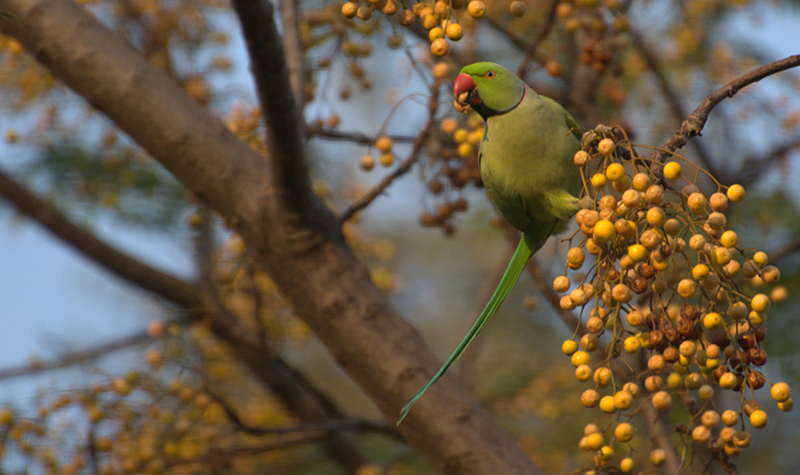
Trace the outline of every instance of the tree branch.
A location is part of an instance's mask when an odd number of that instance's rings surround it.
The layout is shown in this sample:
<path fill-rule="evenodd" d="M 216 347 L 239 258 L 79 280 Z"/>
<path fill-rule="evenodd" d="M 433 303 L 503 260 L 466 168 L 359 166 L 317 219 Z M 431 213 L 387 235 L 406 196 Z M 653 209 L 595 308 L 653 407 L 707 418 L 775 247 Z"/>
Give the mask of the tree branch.
<path fill-rule="evenodd" d="M 283 47 L 289 72 L 289 78 L 298 112 L 300 117 L 302 117 L 302 112 L 305 101 L 305 66 L 304 49 L 299 27 L 299 23 L 298 0 L 281 0 L 279 4 L 284 41 Z"/>
<path fill-rule="evenodd" d="M 380 423 L 357 417 L 350 417 L 342 419 L 334 419 L 291 426 L 273 427 L 261 427 L 249 425 L 241 419 L 234 408 L 223 399 L 209 392 L 213 399 L 222 407 L 231 423 L 240 431 L 252 435 L 289 434 L 301 432 L 326 431 L 341 431 L 348 430 L 380 433 L 395 438 L 399 438 L 399 433 L 392 427 L 384 423 Z"/>
<path fill-rule="evenodd" d="M 307 135 L 309 139 L 317 138 L 322 140 L 341 141 L 347 141 L 362 145 L 371 145 L 375 142 L 376 138 L 359 132 L 348 132 L 332 129 L 322 129 L 315 131 L 307 130 Z M 388 135 L 396 143 L 407 143 L 416 142 L 417 136 L 398 135 Z"/>
<path fill-rule="evenodd" d="M 656 54 L 650 47 L 643 36 L 638 32 L 632 30 L 630 34 L 633 40 L 633 43 L 639 51 L 648 67 L 655 76 L 668 105 L 678 120 L 686 117 L 686 113 L 680 101 L 678 93 L 673 89 L 672 85 L 663 70 Z M 704 145 L 700 142 L 693 142 L 698 157 L 704 168 L 714 176 L 718 176 L 719 172 Z"/>
<path fill-rule="evenodd" d="M 125 349 L 148 341 L 150 338 L 146 332 L 142 331 L 131 335 L 116 339 L 91 347 L 80 350 L 63 353 L 59 358 L 51 361 L 38 361 L 32 363 L 0 369 L 0 381 L 25 376 L 29 376 L 82 364 L 99 359 L 111 353 Z"/>
<path fill-rule="evenodd" d="M 700 134 L 712 109 L 726 98 L 733 97 L 738 91 L 747 86 L 769 76 L 800 65 L 800 55 L 793 55 L 756 69 L 730 82 L 705 98 L 703 103 L 692 112 L 684 121 L 673 137 L 666 142 L 664 148 L 669 151 L 674 151 L 682 147 L 692 138 Z M 656 154 L 656 158 L 663 163 L 669 153 L 661 152 Z"/>
<path fill-rule="evenodd" d="M 0 196 L 15 205 L 19 211 L 37 221 L 57 237 L 94 262 L 99 263 L 114 274 L 143 289 L 161 296 L 187 309 L 198 309 L 202 306 L 199 294 L 194 286 L 176 277 L 148 266 L 100 240 L 93 234 L 71 222 L 53 206 L 37 197 L 0 171 Z"/>
<path fill-rule="evenodd" d="M 302 135 L 303 125 L 294 100 L 281 38 L 274 20 L 274 6 L 267 0 L 233 0 L 233 5 L 239 19 L 251 62 L 251 69 L 253 73 L 259 98 L 266 122 L 267 142 L 277 201 L 277 205 L 293 214 L 290 219 L 306 220 L 311 218 L 308 213 L 316 207 L 308 168 L 306 162 Z"/>
<path fill-rule="evenodd" d="M 361 197 L 345 209 L 338 218 L 340 225 L 347 221 L 356 213 L 365 208 L 388 188 L 393 182 L 396 179 L 408 172 L 421 156 L 421 150 L 429 136 L 432 128 L 436 123 L 436 114 L 438 110 L 438 85 L 435 84 L 431 90 L 431 94 L 428 105 L 428 119 L 422 128 L 414 141 L 410 154 L 397 168 L 383 178 L 379 183 L 374 186 Z"/>
<path fill-rule="evenodd" d="M 286 106 L 286 99 L 264 110 L 275 143 L 269 145 L 275 189 L 267 189 L 270 174 L 263 158 L 248 148 L 164 75 L 152 69 L 131 45 L 105 28 L 82 7 L 68 0 L 0 0 L 0 10 L 10 14 L 0 21 L 0 31 L 15 38 L 60 79 L 107 116 L 243 235 L 257 265 L 270 275 L 287 301 L 320 338 L 346 373 L 368 394 L 385 416 L 394 423 L 404 402 L 439 369 L 440 363 L 414 329 L 393 311 L 386 295 L 371 282 L 368 270 L 346 244 L 332 213 L 312 194 L 302 155 L 286 155 L 303 150 L 296 145 L 299 131 L 275 139 L 275 132 L 298 122 L 289 119 L 296 109 Z M 417 448 L 439 472 L 469 475 L 492 473 L 516 475 L 541 473 L 514 440 L 452 375 L 445 375 L 414 408 L 399 429 L 406 440 Z M 285 64 L 271 65 L 279 73 L 266 78 L 272 95 L 289 91 Z M 258 31 L 271 52 L 281 47 L 275 25 Z M 267 363 L 262 352 L 249 355 L 248 366 Z"/>

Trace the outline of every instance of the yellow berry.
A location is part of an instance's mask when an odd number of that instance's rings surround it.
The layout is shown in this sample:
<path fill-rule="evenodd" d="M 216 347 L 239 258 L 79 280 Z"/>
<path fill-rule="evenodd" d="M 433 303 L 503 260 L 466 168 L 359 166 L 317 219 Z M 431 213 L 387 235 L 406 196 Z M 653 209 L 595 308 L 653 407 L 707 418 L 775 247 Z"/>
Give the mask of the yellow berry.
<path fill-rule="evenodd" d="M 707 202 L 706 198 L 703 194 L 699 192 L 695 192 L 690 195 L 687 200 L 687 204 L 691 211 L 697 214 L 701 214 L 705 209 Z"/>
<path fill-rule="evenodd" d="M 596 432 L 586 436 L 586 445 L 587 449 L 593 451 L 598 450 L 602 447 L 604 443 L 604 439 L 601 433 Z"/>
<path fill-rule="evenodd" d="M 570 356 L 575 353 L 578 349 L 578 345 L 576 341 L 569 339 L 571 340 L 565 340 L 562 344 L 562 352 L 566 355 Z"/>
<path fill-rule="evenodd" d="M 593 175 L 591 179 L 591 185 L 596 189 L 603 189 L 607 183 L 607 179 L 605 175 L 601 173 L 596 173 L 598 174 Z"/>
<path fill-rule="evenodd" d="M 701 423 L 708 428 L 711 429 L 715 428 L 719 423 L 721 419 L 719 414 L 714 410 L 706 410 L 701 417 Z"/>
<path fill-rule="evenodd" d="M 738 380 L 735 374 L 730 372 L 726 372 L 720 377 L 719 382 L 720 386 L 724 389 L 734 389 L 738 384 Z"/>
<path fill-rule="evenodd" d="M 660 411 L 664 411 L 670 408 L 672 402 L 672 398 L 668 392 L 662 390 L 655 393 L 651 401 L 653 405 L 656 409 Z"/>
<path fill-rule="evenodd" d="M 580 150 L 576 152 L 573 158 L 573 161 L 576 166 L 582 167 L 586 166 L 589 162 L 591 157 L 586 151 Z"/>
<path fill-rule="evenodd" d="M 737 232 L 730 230 L 724 232 L 720 238 L 720 242 L 724 247 L 728 248 L 732 248 L 736 246 L 738 242 L 738 237 Z"/>
<path fill-rule="evenodd" d="M 430 30 L 429 31 L 428 35 L 429 37 L 429 41 L 433 42 L 434 41 L 441 38 L 444 38 L 445 34 L 443 29 L 440 27 L 435 27 Z"/>
<path fill-rule="evenodd" d="M 696 443 L 701 444 L 706 444 L 710 440 L 711 436 L 711 431 L 706 426 L 700 425 L 693 429 L 692 434 L 692 438 Z"/>
<path fill-rule="evenodd" d="M 771 397 L 777 402 L 784 402 L 790 398 L 790 388 L 788 384 L 784 382 L 778 382 L 773 385 L 770 392 Z"/>
<path fill-rule="evenodd" d="M 596 390 L 592 389 L 587 389 L 582 393 L 581 398 L 581 402 L 585 407 L 592 408 L 597 406 L 600 401 L 600 395 Z M 612 405 L 613 403 L 613 397 L 612 399 Z"/>
<path fill-rule="evenodd" d="M 581 365 L 588 365 L 591 361 L 590 355 L 584 351 L 577 351 L 571 355 L 571 362 L 574 367 L 577 367 Z"/>
<path fill-rule="evenodd" d="M 579 366 L 575 370 L 575 375 L 578 380 L 584 382 L 589 380 L 592 376 L 592 371 L 589 365 L 584 364 Z"/>
<path fill-rule="evenodd" d="M 460 24 L 456 23 L 449 23 L 446 28 L 445 31 L 447 38 L 453 41 L 459 41 L 463 36 L 463 30 Z"/>
<path fill-rule="evenodd" d="M 703 326 L 707 329 L 712 330 L 720 328 L 724 323 L 722 318 L 720 314 L 715 312 L 710 312 L 703 317 Z"/>
<path fill-rule="evenodd" d="M 786 412 L 791 411 L 793 407 L 793 400 L 790 398 L 785 401 L 777 403 L 779 410 Z"/>
<path fill-rule="evenodd" d="M 727 198 L 732 202 L 737 203 L 743 200 L 745 196 L 745 190 L 740 184 L 735 184 L 728 188 L 727 193 Z"/>
<path fill-rule="evenodd" d="M 595 370 L 593 377 L 594 382 L 600 387 L 606 386 L 610 383 L 612 378 L 612 374 L 610 369 L 606 367 L 600 367 Z"/>
<path fill-rule="evenodd" d="M 625 390 L 621 390 L 614 394 L 614 403 L 616 408 L 620 410 L 624 410 L 629 408 L 633 402 L 633 395 Z"/>
<path fill-rule="evenodd" d="M 394 156 L 393 154 L 389 152 L 390 153 L 382 153 L 379 157 L 379 162 L 382 166 L 387 167 L 391 166 L 394 162 Z"/>
<path fill-rule="evenodd" d="M 608 242 L 615 237 L 616 233 L 616 229 L 614 225 L 611 221 L 603 219 L 597 222 L 594 227 L 593 236 L 594 240 L 599 244 L 603 244 Z"/>
<path fill-rule="evenodd" d="M 639 340 L 636 336 L 631 336 L 624 339 L 623 346 L 624 350 L 628 353 L 635 353 L 639 350 L 641 346 Z"/>
<path fill-rule="evenodd" d="M 694 279 L 699 281 L 705 279 L 709 275 L 710 271 L 709 267 L 705 264 L 696 264 L 692 269 L 692 276 Z"/>
<path fill-rule="evenodd" d="M 598 152 L 603 155 L 609 155 L 613 153 L 616 147 L 616 146 L 613 140 L 609 138 L 603 138 L 598 144 Z M 624 175 L 624 170 L 620 164 L 613 164 L 608 167 L 610 168 L 614 165 L 618 165 L 621 170 L 622 168 L 622 174 L 618 175 L 621 177 L 623 173 Z M 620 178 L 611 178 L 609 175 L 609 179 L 615 180 Z"/>
<path fill-rule="evenodd" d="M 658 207 L 652 207 L 647 211 L 646 215 L 646 219 L 649 224 L 654 227 L 661 227 L 666 220 L 666 213 L 662 208 Z"/>
<path fill-rule="evenodd" d="M 722 413 L 721 419 L 724 424 L 729 427 L 733 426 L 738 423 L 739 418 L 738 413 L 732 410 L 727 410 Z"/>
<path fill-rule="evenodd" d="M 666 452 L 662 449 L 654 449 L 650 454 L 650 462 L 655 466 L 659 466 L 663 465 L 666 459 Z"/>
<path fill-rule="evenodd" d="M 612 297 L 616 302 L 625 303 L 629 302 L 632 297 L 632 292 L 630 288 L 625 284 L 621 283 L 614 286 L 612 290 Z"/>
<path fill-rule="evenodd" d="M 616 412 L 617 409 L 614 402 L 614 396 L 606 395 L 601 398 L 599 405 L 600 410 L 606 413 L 610 414 Z"/>
<path fill-rule="evenodd" d="M 625 176 L 625 172 L 624 168 L 621 164 L 617 163 L 612 163 L 605 169 L 605 174 L 608 179 L 612 181 L 617 181 L 621 179 Z"/>
<path fill-rule="evenodd" d="M 640 262 L 646 259 L 647 255 L 647 250 L 643 245 L 639 244 L 633 244 L 628 249 L 628 255 L 632 261 L 636 262 Z"/>
<path fill-rule="evenodd" d="M 358 10 L 358 5 L 350 2 L 345 2 L 341 9 L 343 16 L 349 19 L 355 18 Z"/>
<path fill-rule="evenodd" d="M 606 445 L 601 447 L 601 448 L 597 453 L 597 457 L 601 460 L 605 462 L 609 461 L 613 458 L 614 452 L 613 448 Z"/>
<path fill-rule="evenodd" d="M 638 327 L 644 323 L 644 316 L 641 312 L 637 310 L 633 310 L 627 314 L 626 319 L 628 324 L 634 327 Z"/>
<path fill-rule="evenodd" d="M 658 185 L 650 185 L 645 192 L 645 196 L 649 203 L 656 205 L 660 203 L 663 199 L 663 195 L 664 191 L 662 187 Z"/>
<path fill-rule="evenodd" d="M 568 250 L 567 256 L 567 260 L 568 266 L 572 269 L 579 269 L 583 264 L 585 260 L 585 254 L 582 248 L 574 247 Z"/>
<path fill-rule="evenodd" d="M 750 416 L 750 421 L 754 428 L 762 428 L 766 426 L 768 421 L 768 417 L 766 412 L 760 409 L 759 409 L 752 412 Z"/>
<path fill-rule="evenodd" d="M 770 305 L 770 300 L 768 296 L 764 294 L 756 294 L 751 301 L 751 309 L 759 313 L 765 313 L 769 309 Z"/>
<path fill-rule="evenodd" d="M 545 69 L 549 76 L 556 77 L 560 76 L 563 72 L 563 68 L 562 63 L 555 59 L 547 59 L 544 65 Z"/>
<path fill-rule="evenodd" d="M 467 6 L 468 14 L 472 17 L 476 19 L 480 19 L 484 17 L 486 13 L 486 6 L 482 1 L 478 0 L 471 0 Z"/>
<path fill-rule="evenodd" d="M 674 373 L 670 373 L 667 379 L 667 386 L 672 389 L 676 389 L 681 388 L 684 382 L 684 378 L 679 373 L 675 372 Z"/>
<path fill-rule="evenodd" d="M 375 143 L 376 147 L 379 151 L 383 153 L 387 153 L 391 151 L 393 145 L 393 141 L 389 136 L 383 135 L 377 139 Z"/>
<path fill-rule="evenodd" d="M 639 173 L 633 176 L 632 185 L 634 189 L 641 192 L 646 191 L 651 184 L 650 176 L 645 173 Z"/>
<path fill-rule="evenodd" d="M 706 384 L 703 384 L 698 390 L 698 396 L 702 399 L 707 401 L 714 397 L 714 390 L 710 385 Z"/>
<path fill-rule="evenodd" d="M 691 298 L 695 294 L 696 290 L 696 285 L 694 281 L 690 279 L 682 279 L 678 284 L 677 291 L 680 296 L 685 299 Z"/>
<path fill-rule="evenodd" d="M 629 423 L 623 422 L 616 426 L 614 432 L 615 438 L 621 442 L 629 442 L 633 438 L 634 432 L 633 426 Z"/>
<path fill-rule="evenodd" d="M 447 40 L 443 38 L 438 38 L 431 43 L 431 52 L 436 56 L 442 57 L 448 54 L 450 49 L 450 46 Z M 472 0 L 477 1 L 479 0 Z"/>
<path fill-rule="evenodd" d="M 664 173 L 664 177 L 668 180 L 673 181 L 678 179 L 681 175 L 681 165 L 676 162 L 668 162 L 664 167 L 663 171 Z"/>
<path fill-rule="evenodd" d="M 728 204 L 728 199 L 726 195 L 722 193 L 718 192 L 711 195 L 709 199 L 709 203 L 711 207 L 714 211 L 722 212 L 727 208 Z"/>
<path fill-rule="evenodd" d="M 768 258 L 767 254 L 761 251 L 757 251 L 754 255 L 752 259 L 754 263 L 760 267 L 762 267 L 766 266 L 768 262 Z"/>
<path fill-rule="evenodd" d="M 632 472 L 635 466 L 634 464 L 634 460 L 630 457 L 626 457 L 620 461 L 620 470 L 624 473 L 628 473 Z"/>
<path fill-rule="evenodd" d="M 558 276 L 554 279 L 553 283 L 553 287 L 556 292 L 562 293 L 569 289 L 570 285 L 570 281 L 568 277 L 561 275 L 563 276 Z"/>

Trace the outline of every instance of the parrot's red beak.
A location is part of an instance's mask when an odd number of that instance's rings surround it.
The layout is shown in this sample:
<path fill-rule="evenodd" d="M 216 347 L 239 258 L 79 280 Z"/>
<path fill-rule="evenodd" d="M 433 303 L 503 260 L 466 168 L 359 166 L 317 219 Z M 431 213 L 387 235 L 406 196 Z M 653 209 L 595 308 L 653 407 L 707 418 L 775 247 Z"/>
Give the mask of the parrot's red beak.
<path fill-rule="evenodd" d="M 477 90 L 475 87 L 475 83 L 471 76 L 462 72 L 456 78 L 454 83 L 453 92 L 455 100 L 454 103 L 454 107 L 460 112 L 466 113 L 466 111 L 470 106 L 480 102 L 480 98 Z"/>

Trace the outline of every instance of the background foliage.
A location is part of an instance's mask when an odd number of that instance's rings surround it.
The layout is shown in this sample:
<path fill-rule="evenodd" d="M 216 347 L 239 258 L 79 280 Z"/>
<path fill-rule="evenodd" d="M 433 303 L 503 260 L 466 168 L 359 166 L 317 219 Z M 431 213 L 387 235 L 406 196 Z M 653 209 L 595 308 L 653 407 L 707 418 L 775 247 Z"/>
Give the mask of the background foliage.
<path fill-rule="evenodd" d="M 302 56 L 307 146 L 316 192 L 343 215 L 345 238 L 371 270 L 371 277 L 443 357 L 456 344 L 498 280 L 510 253 L 502 226 L 482 191 L 475 153 L 483 125 L 476 115 L 461 116 L 451 107 L 450 82 L 462 65 L 488 58 L 516 70 L 535 89 L 560 101 L 589 129 L 599 123 L 622 125 L 635 142 L 659 147 L 708 93 L 744 73 L 790 53 L 779 19 L 798 17 L 793 2 L 741 1 L 529 1 L 519 18 L 519 2 L 485 1 L 486 16 L 475 20 L 459 2 L 400 4 L 392 0 L 361 3 L 353 20 L 341 2 L 306 1 L 282 4 L 286 50 Z M 242 239 L 106 119 L 54 79 L 13 38 L 0 36 L 2 170 L 73 220 L 110 237 L 130 235 L 173 242 L 187 263 L 180 271 L 212 287 L 234 323 L 301 386 L 337 409 L 339 418 L 310 422 L 292 402 L 300 399 L 279 382 L 260 382 L 239 352 L 186 311 L 168 302 L 136 306 L 141 331 L 98 346 L 62 352 L 43 347 L 45 356 L 0 372 L 0 378 L 25 377 L 38 389 L 9 400 L 0 413 L 4 472 L 91 473 L 380 473 L 431 473 L 425 461 L 401 440 L 368 399 L 337 369 L 310 331 L 281 298 L 269 276 L 257 269 Z M 772 294 L 766 376 L 800 388 L 797 351 L 798 215 L 796 149 L 800 142 L 799 76 L 790 70 L 746 89 L 714 110 L 701 138 L 694 139 L 682 153 L 727 185 L 740 182 L 749 190 L 745 202 L 730 209 L 728 221 L 744 243 L 767 252 L 782 274 L 780 285 L 748 289 Z M 556 343 L 571 336 L 542 292 L 564 268 L 568 245 L 554 240 L 536 256 L 544 278 L 523 278 L 492 325 L 461 360 L 458 374 L 547 474 L 589 470 L 594 454 L 577 448 L 585 427 L 596 415 L 580 406 L 581 384 Z M 81 2 L 107 26 L 130 40 L 153 66 L 168 73 L 191 97 L 224 119 L 228 128 L 260 154 L 269 155 L 235 16 L 226 1 L 95 0 Z M 800 461 L 792 452 L 799 439 L 796 413 L 781 413 L 764 400 L 772 422 L 734 462 L 741 473 L 794 473 Z M 650 474 L 648 424 L 638 423 L 632 451 L 637 469 Z M 51 319 L 78 336 L 85 324 L 68 308 Z M 701 452 L 695 457 L 679 448 L 688 465 L 683 473 L 702 473 L 709 457 Z M 329 434 L 345 432 L 351 452 L 331 448 Z M 455 36 L 450 25 L 460 24 L 464 38 L 449 42 L 445 57 L 439 35 Z M 64 299 L 31 283 L 28 298 Z M 686 421 L 680 405 L 673 405 L 666 426 Z M 150 298 L 125 287 L 126 298 L 144 302 Z M 119 298 L 117 292 L 83 297 L 88 301 Z M 50 380 L 31 376 L 46 371 Z M 697 182 L 707 192 L 711 182 Z"/>

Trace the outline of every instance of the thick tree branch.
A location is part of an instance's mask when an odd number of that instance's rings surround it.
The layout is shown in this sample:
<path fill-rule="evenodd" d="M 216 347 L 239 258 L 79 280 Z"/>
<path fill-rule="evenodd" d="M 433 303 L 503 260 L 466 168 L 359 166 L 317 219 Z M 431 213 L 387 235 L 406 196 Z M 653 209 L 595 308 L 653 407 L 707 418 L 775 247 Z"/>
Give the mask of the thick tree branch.
<path fill-rule="evenodd" d="M 800 65 L 800 55 L 793 55 L 784 59 L 765 65 L 737 78 L 706 97 L 703 103 L 692 112 L 684 121 L 673 137 L 666 142 L 664 148 L 671 152 L 683 147 L 691 138 L 700 134 L 712 109 L 726 98 L 732 97 L 741 89 L 766 77 Z M 656 155 L 657 159 L 662 162 L 666 160 L 668 153 L 662 152 Z"/>
<path fill-rule="evenodd" d="M 267 127 L 267 141 L 278 206 L 292 211 L 291 219 L 305 220 L 310 219 L 309 212 L 316 207 L 308 168 L 306 163 L 302 132 L 304 128 L 294 99 L 281 39 L 274 18 L 274 6 L 267 0 L 234 0 L 233 4 L 240 22 L 251 62 L 251 70 L 254 76 L 257 90 Z"/>
<path fill-rule="evenodd" d="M 205 279 L 201 285 L 207 286 L 204 294 L 194 285 L 162 273 L 131 257 L 102 241 L 85 229 L 78 227 L 51 205 L 39 199 L 5 175 L 0 172 L 0 195 L 12 203 L 22 212 L 48 228 L 59 239 L 75 248 L 86 257 L 125 280 L 157 295 L 181 307 L 194 318 L 206 316 L 210 327 L 216 336 L 229 343 L 234 353 L 270 391 L 277 395 L 286 405 L 289 410 L 304 420 L 314 422 L 344 418 L 342 414 L 329 398 L 318 391 L 297 371 L 280 358 L 275 350 L 256 335 L 242 328 L 237 319 L 224 308 L 213 295 L 214 290 L 210 277 L 210 230 L 198 237 L 201 260 L 201 274 Z M 144 342 L 149 338 L 145 332 L 137 334 L 90 348 L 65 354 L 57 360 L 9 368 L 0 372 L 0 380 L 58 369 L 90 361 L 115 351 Z M 332 434 L 324 440 L 323 446 L 331 457 L 352 473 L 369 460 L 349 437 L 343 434 Z"/>

